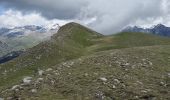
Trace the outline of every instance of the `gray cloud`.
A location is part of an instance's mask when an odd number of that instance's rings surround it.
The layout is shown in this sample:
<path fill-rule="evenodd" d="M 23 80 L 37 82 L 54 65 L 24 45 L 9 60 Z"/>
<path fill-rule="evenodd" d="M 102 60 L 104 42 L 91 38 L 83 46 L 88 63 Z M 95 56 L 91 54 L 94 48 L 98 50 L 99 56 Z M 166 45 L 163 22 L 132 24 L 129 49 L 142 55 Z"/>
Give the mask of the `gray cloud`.
<path fill-rule="evenodd" d="M 82 2 L 81 0 L 1 0 L 0 3 L 4 5 L 5 7 L 20 10 L 24 13 L 27 13 L 33 11 L 41 12 L 43 16 L 47 17 L 45 18 L 54 19 L 52 18 L 66 19 L 75 18 L 76 16 L 80 11 L 81 7 L 85 6 L 86 4 L 86 2 Z"/>
<path fill-rule="evenodd" d="M 1 0 L 0 3 L 1 4 L 8 8 L 11 8 L 22 11 L 24 13 L 29 13 L 33 11 L 35 11 L 39 12 L 45 17 L 49 19 L 54 19 L 77 20 L 82 23 L 86 23 L 83 21 L 87 21 L 93 18 L 93 22 L 88 23 L 88 26 L 96 30 L 97 31 L 107 34 L 117 32 L 124 27 L 128 25 L 132 25 L 135 24 L 140 25 L 141 23 L 144 24 L 154 24 L 148 19 L 155 20 L 153 19 L 158 20 L 159 18 L 163 19 L 167 19 L 166 21 L 164 20 L 160 21 L 162 22 L 167 22 L 170 13 L 169 9 L 168 9 L 170 5 L 170 1 L 166 0 Z"/>

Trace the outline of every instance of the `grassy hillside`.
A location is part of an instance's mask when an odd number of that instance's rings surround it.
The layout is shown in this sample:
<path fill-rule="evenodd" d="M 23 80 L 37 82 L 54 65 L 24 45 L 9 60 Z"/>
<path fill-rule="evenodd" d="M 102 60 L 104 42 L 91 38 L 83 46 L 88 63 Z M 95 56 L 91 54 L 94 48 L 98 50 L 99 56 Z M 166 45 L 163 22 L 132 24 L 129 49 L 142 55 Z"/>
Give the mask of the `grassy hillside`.
<path fill-rule="evenodd" d="M 4 75 L 1 75 L 0 78 L 0 88 L 3 88 L 5 84 L 7 87 L 9 83 L 10 85 L 12 81 L 13 83 L 17 82 L 17 80 L 22 78 L 23 76 L 28 75 L 33 73 L 39 69 L 41 69 L 52 66 L 59 63 L 63 61 L 67 61 L 68 60 L 77 58 L 85 54 L 85 47 L 88 46 L 92 45 L 94 43 L 89 39 L 94 38 L 92 39 L 98 38 L 102 36 L 101 34 L 97 33 L 75 23 L 70 23 L 70 24 L 63 26 L 56 35 L 57 36 L 54 35 L 50 41 L 48 41 L 41 43 L 38 45 L 30 49 L 24 54 L 20 57 L 8 63 L 1 65 L 0 66 L 1 68 L 0 73 L 2 73 L 6 72 L 5 76 L 5 80 L 4 77 Z"/>
<path fill-rule="evenodd" d="M 128 99 L 131 100 L 146 100 L 159 99 L 166 100 L 170 99 L 169 93 L 170 89 L 170 79 L 169 81 L 170 73 L 170 39 L 142 33 L 121 33 L 114 35 L 108 36 L 104 36 L 98 33 L 78 24 L 74 23 L 70 23 L 60 28 L 62 29 L 52 37 L 51 40 L 44 42 L 30 49 L 24 54 L 10 62 L 0 65 L 0 96 L 7 98 L 11 97 L 13 99 L 20 98 L 24 99 L 39 100 L 48 100 L 46 99 L 54 100 L 116 100 Z M 22 85 L 21 80 L 26 76 L 31 76 L 32 80 L 30 84 L 26 86 Z M 20 86 L 11 91 L 12 86 L 18 85 Z M 43 71 L 43 75 L 38 75 L 39 70 Z M 40 78 L 42 80 L 39 82 Z"/>
<path fill-rule="evenodd" d="M 170 39 L 166 37 L 162 37 L 150 34 L 140 33 L 134 33 L 122 32 L 124 33 L 119 33 L 115 35 L 106 36 L 102 38 L 96 40 L 97 44 L 95 45 L 90 46 L 88 49 L 94 51 L 101 51 L 115 49 L 119 49 L 135 47 L 146 46 L 163 45 L 169 45 L 170 43 Z"/>

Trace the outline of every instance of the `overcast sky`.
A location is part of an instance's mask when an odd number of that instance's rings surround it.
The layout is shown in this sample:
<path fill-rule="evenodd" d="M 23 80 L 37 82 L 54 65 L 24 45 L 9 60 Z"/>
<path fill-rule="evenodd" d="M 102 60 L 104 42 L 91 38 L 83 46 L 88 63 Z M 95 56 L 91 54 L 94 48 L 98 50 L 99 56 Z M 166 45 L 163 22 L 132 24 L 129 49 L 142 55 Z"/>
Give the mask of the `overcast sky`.
<path fill-rule="evenodd" d="M 136 25 L 144 27 L 149 27 L 153 25 L 161 23 L 170 26 L 170 0 L 0 0 L 0 27 L 11 26 L 15 26 L 32 24 L 39 25 L 44 25 L 52 23 L 58 23 L 62 25 L 69 22 L 73 21 L 78 22 L 87 26 L 95 30 L 104 34 L 108 34 L 115 33 L 119 31 L 123 28 L 130 25 Z"/>

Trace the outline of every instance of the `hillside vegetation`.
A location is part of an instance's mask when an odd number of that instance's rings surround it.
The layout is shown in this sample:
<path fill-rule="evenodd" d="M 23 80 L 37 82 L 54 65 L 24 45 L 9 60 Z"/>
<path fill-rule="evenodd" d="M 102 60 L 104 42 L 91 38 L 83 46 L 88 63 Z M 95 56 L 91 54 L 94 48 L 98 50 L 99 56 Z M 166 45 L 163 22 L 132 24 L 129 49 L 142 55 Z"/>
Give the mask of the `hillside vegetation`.
<path fill-rule="evenodd" d="M 19 57 L 7 63 L 0 65 L 0 98 L 3 98 L 11 100 L 23 99 L 24 100 L 158 100 L 166 100 L 170 99 L 170 39 L 168 38 L 142 33 L 120 33 L 115 35 L 105 36 L 102 35 L 77 23 L 69 23 L 64 26 L 55 34 L 51 38 L 51 40 L 41 43 L 27 51 Z"/>

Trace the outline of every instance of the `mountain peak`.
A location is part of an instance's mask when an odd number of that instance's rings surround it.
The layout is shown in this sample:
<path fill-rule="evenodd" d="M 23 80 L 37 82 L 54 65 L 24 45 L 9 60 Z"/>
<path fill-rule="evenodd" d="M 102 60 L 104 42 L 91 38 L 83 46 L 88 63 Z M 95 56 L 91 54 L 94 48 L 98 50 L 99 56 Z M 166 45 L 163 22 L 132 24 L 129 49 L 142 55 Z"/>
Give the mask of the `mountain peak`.
<path fill-rule="evenodd" d="M 59 31 L 65 31 L 72 28 L 79 27 L 80 27 L 80 26 L 85 28 L 85 27 L 79 24 L 74 22 L 69 22 L 71 23 L 65 24 L 65 25 L 61 27 Z"/>
<path fill-rule="evenodd" d="M 71 22 L 61 27 L 56 35 L 53 36 L 70 36 L 74 34 L 75 36 L 75 34 L 78 35 L 83 34 L 86 35 L 84 34 L 88 35 L 86 34 L 91 35 L 101 36 L 101 34 L 94 31 L 80 24 L 73 22 Z"/>
<path fill-rule="evenodd" d="M 153 27 L 155 28 L 161 28 L 166 27 L 166 26 L 162 24 L 158 24 Z"/>
<path fill-rule="evenodd" d="M 73 43 L 77 43 L 80 44 L 84 46 L 90 45 L 91 43 L 91 41 L 89 40 L 93 39 L 103 36 L 102 34 L 101 36 L 101 34 L 94 31 L 80 24 L 74 22 L 70 22 L 72 23 L 69 23 L 63 26 L 59 29 L 58 33 L 54 34 L 52 37 L 53 40 L 57 40 L 59 42 L 63 42 L 61 43 L 68 41 L 68 40 L 73 41 L 75 42 Z"/>
<path fill-rule="evenodd" d="M 154 27 L 148 28 L 140 28 L 135 26 L 130 28 L 127 28 L 123 29 L 123 32 L 136 32 L 149 33 L 157 35 L 170 37 L 170 27 L 168 27 L 162 24 L 158 24 L 156 25 L 152 26 Z"/>

